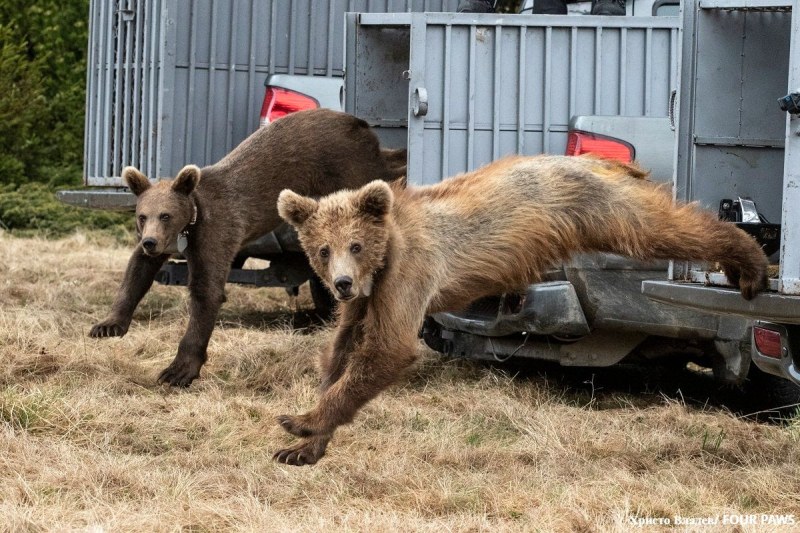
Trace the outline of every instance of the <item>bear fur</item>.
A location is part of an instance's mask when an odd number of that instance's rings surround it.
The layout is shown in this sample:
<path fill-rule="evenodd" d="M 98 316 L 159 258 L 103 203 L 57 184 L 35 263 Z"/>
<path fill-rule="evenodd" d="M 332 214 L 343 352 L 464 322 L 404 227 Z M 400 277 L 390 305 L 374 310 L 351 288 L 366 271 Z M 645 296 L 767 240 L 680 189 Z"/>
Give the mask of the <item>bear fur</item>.
<path fill-rule="evenodd" d="M 403 189 L 375 181 L 356 191 L 340 191 L 318 201 L 287 190 L 279 194 L 279 214 L 297 228 L 300 239 L 314 269 L 340 301 L 338 325 L 334 340 L 321 359 L 322 378 L 321 397 L 316 407 L 303 415 L 277 418 L 287 432 L 303 438 L 297 445 L 274 454 L 279 462 L 296 465 L 313 464 L 322 456 L 336 427 L 350 422 L 361 407 L 398 378 L 416 360 L 419 329 L 426 314 L 461 309 L 480 297 L 521 289 L 540 280 L 551 267 L 580 252 L 609 252 L 637 258 L 718 261 L 729 279 L 748 300 L 766 285 L 767 259 L 756 241 L 744 232 L 695 205 L 675 204 L 667 188 L 654 185 L 638 167 L 590 157 L 535 156 L 502 159 L 478 170 L 432 186 Z"/>
<path fill-rule="evenodd" d="M 325 109 L 317 109 L 292 114 L 256 131 L 218 163 L 201 169 L 192 165 L 184 167 L 174 180 L 152 183 L 134 167 L 125 167 L 122 176 L 137 197 L 136 220 L 141 239 L 132 256 L 109 316 L 90 330 L 91 337 L 123 336 L 128 330 L 134 310 L 153 283 L 156 274 L 168 257 L 184 244 L 189 269 L 190 313 L 188 328 L 180 343 L 176 357 L 157 379 L 161 383 L 186 387 L 196 378 L 207 357 L 206 350 L 224 295 L 224 288 L 234 258 L 243 245 L 273 230 L 282 222 L 276 210 L 276 199 L 282 188 L 291 187 L 305 195 L 322 196 L 343 188 L 356 188 L 374 179 L 393 180 L 405 174 L 405 150 L 381 150 L 378 139 L 367 123 L 350 115 Z"/>

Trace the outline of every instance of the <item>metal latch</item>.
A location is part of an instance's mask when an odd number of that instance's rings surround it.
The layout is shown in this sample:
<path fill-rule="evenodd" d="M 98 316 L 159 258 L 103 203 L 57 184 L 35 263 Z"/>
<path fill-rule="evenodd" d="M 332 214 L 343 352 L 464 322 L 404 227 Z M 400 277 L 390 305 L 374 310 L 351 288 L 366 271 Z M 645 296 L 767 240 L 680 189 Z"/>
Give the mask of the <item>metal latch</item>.
<path fill-rule="evenodd" d="M 668 115 L 670 127 L 671 131 L 675 131 L 676 129 L 675 111 L 677 98 L 677 90 L 672 90 L 670 93 L 668 107 Z"/>
<path fill-rule="evenodd" d="M 415 89 L 412 98 L 412 111 L 414 115 L 419 117 L 427 115 L 428 109 L 428 95 L 427 90 L 423 87 L 419 87 Z"/>
<path fill-rule="evenodd" d="M 796 91 L 788 94 L 778 99 L 779 105 L 782 110 L 791 114 L 795 115 L 800 114 L 800 91 Z"/>

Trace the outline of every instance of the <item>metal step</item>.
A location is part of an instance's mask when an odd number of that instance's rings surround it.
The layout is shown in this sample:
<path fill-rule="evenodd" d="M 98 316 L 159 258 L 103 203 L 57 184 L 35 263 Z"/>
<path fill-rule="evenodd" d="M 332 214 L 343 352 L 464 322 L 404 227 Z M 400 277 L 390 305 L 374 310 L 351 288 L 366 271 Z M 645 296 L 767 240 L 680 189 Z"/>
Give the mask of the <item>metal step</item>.
<path fill-rule="evenodd" d="M 774 292 L 763 292 L 750 301 L 743 299 L 738 289 L 703 285 L 699 283 L 666 281 L 643 281 L 642 286 L 642 293 L 652 299 L 659 302 L 710 313 L 741 316 L 748 318 L 788 324 L 800 324 L 800 296 L 789 296 Z"/>

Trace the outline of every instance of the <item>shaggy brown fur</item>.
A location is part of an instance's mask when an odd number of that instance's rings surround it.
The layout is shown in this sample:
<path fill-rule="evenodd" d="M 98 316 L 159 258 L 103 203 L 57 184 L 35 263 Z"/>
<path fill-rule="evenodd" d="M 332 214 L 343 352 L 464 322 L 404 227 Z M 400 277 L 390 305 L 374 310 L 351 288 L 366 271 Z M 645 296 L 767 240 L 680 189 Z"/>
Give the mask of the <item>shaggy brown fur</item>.
<path fill-rule="evenodd" d="M 186 229 L 188 246 L 184 252 L 190 271 L 190 321 L 174 361 L 159 375 L 159 382 L 186 387 L 197 377 L 206 357 L 206 350 L 220 306 L 224 300 L 224 288 L 233 259 L 244 244 L 276 228 L 281 222 L 276 209 L 276 198 L 282 189 L 290 187 L 308 195 L 321 196 L 343 188 L 359 187 L 371 179 L 395 180 L 405 173 L 405 150 L 381 150 L 377 138 L 364 121 L 343 113 L 321 109 L 291 114 L 254 133 L 218 163 L 202 169 L 192 165 L 185 167 L 172 182 L 162 181 L 153 185 L 136 169 L 127 166 L 122 175 L 137 198 L 137 226 L 142 238 L 134 252 L 109 317 L 91 328 L 91 337 L 123 336 L 127 332 L 135 308 L 151 286 L 157 272 L 176 247 L 177 236 Z M 196 208 L 196 223 L 191 223 Z"/>
<path fill-rule="evenodd" d="M 392 383 L 416 359 L 418 330 L 426 314 L 462 308 L 477 298 L 520 288 L 541 279 L 548 268 L 578 252 L 607 251 L 644 259 L 665 258 L 719 261 L 730 279 L 748 300 L 765 286 L 767 260 L 757 243 L 742 231 L 694 205 L 675 205 L 668 191 L 649 182 L 640 168 L 588 157 L 541 156 L 507 158 L 437 185 L 404 190 L 376 181 L 356 191 L 342 191 L 317 201 L 285 190 L 279 197 L 280 216 L 294 225 L 315 270 L 341 302 L 338 330 L 333 344 L 322 358 L 322 394 L 317 407 L 304 415 L 279 417 L 280 424 L 290 433 L 305 438 L 298 445 L 275 453 L 278 461 L 293 465 L 314 464 L 323 454 L 335 427 L 350 422 L 359 408 Z"/>

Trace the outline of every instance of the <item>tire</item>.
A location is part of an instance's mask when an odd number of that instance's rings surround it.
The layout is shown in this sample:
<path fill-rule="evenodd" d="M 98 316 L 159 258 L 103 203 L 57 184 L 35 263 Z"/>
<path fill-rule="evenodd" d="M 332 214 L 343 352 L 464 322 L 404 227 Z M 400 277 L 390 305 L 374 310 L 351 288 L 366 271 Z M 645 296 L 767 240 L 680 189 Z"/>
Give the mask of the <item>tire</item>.
<path fill-rule="evenodd" d="M 749 408 L 760 418 L 780 421 L 788 419 L 798 415 L 800 407 L 800 386 L 788 380 L 762 371 L 753 364 L 751 365 L 746 382 L 740 387 Z"/>
<path fill-rule="evenodd" d="M 314 274 L 309 280 L 310 293 L 315 307 L 316 314 L 323 319 L 328 319 L 332 317 L 336 308 L 336 302 L 332 295 L 322 280 Z"/>

